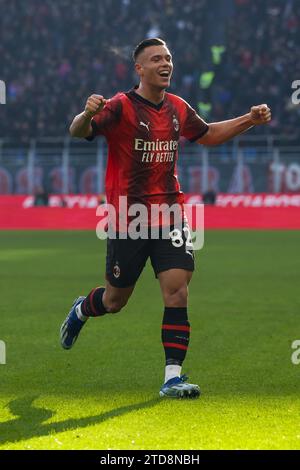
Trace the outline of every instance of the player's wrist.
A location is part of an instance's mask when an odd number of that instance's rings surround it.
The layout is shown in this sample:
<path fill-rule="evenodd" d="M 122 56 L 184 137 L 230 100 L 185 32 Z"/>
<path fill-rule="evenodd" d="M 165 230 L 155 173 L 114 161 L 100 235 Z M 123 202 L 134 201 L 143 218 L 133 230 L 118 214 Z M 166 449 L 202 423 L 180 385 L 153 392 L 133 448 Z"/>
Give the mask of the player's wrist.
<path fill-rule="evenodd" d="M 254 120 L 251 112 L 248 113 L 244 116 L 246 116 L 246 120 L 249 125 L 249 127 L 251 127 L 255 125 L 256 125 L 256 121 Z"/>
<path fill-rule="evenodd" d="M 84 110 L 82 114 L 84 118 L 88 119 L 86 120 L 91 120 L 93 118 L 94 114 L 86 110 Z"/>

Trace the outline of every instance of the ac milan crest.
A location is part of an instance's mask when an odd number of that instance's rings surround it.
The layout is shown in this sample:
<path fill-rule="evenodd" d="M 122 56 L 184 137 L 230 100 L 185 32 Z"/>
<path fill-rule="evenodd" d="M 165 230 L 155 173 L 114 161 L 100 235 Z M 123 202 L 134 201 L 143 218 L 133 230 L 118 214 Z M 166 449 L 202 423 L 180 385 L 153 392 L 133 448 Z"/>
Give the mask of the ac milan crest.
<path fill-rule="evenodd" d="M 173 122 L 174 128 L 176 132 L 179 130 L 179 123 L 177 118 L 174 114 L 173 116 Z"/>
<path fill-rule="evenodd" d="M 113 274 L 115 278 L 119 278 L 120 274 L 120 268 L 118 264 L 116 264 L 113 269 Z"/>

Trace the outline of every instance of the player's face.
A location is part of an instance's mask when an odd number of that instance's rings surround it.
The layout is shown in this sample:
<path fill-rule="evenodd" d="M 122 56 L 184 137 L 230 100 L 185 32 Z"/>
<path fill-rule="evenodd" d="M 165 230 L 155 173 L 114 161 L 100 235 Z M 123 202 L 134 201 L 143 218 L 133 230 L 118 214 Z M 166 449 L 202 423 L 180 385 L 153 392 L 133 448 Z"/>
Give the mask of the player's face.
<path fill-rule="evenodd" d="M 146 48 L 145 48 L 138 58 L 136 65 L 136 70 L 142 83 L 162 89 L 169 88 L 173 69 L 172 57 L 170 52 L 166 46 L 151 46 Z"/>

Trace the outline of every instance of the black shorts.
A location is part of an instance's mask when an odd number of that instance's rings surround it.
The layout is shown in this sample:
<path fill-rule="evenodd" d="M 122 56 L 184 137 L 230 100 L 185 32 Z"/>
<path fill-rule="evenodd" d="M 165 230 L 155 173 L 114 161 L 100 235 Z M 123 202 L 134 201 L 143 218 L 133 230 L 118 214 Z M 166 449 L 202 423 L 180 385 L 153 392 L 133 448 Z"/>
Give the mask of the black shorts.
<path fill-rule="evenodd" d="M 107 239 L 106 274 L 106 278 L 113 287 L 126 287 L 133 286 L 138 279 L 149 257 L 156 277 L 161 272 L 174 268 L 183 269 L 189 271 L 194 271 L 194 254 L 189 231 L 176 229 L 177 231 L 171 231 L 168 239 L 163 239 L 161 235 L 159 239 L 138 239 L 134 240 L 130 238 L 124 239 Z"/>

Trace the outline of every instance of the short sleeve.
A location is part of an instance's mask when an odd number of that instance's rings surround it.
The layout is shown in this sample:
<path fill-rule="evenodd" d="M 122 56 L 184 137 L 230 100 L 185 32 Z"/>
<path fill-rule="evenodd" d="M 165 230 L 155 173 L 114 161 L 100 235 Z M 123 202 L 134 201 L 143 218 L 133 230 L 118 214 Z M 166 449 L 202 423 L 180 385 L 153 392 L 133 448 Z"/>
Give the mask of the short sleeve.
<path fill-rule="evenodd" d="M 185 117 L 183 126 L 181 130 L 181 135 L 183 136 L 191 142 L 194 142 L 204 136 L 207 132 L 209 128 L 208 124 L 204 121 L 188 103 L 184 101 L 185 111 Z"/>
<path fill-rule="evenodd" d="M 121 120 L 122 110 L 122 103 L 119 95 L 118 95 L 107 101 L 107 102 L 103 110 L 94 116 L 91 121 L 91 124 L 93 131 L 91 136 L 87 137 L 87 140 L 92 140 L 98 135 L 102 135 L 109 138 L 110 133 L 115 130 Z"/>

